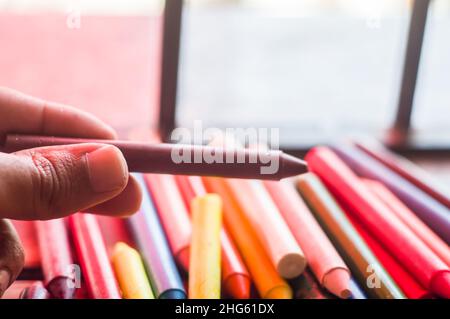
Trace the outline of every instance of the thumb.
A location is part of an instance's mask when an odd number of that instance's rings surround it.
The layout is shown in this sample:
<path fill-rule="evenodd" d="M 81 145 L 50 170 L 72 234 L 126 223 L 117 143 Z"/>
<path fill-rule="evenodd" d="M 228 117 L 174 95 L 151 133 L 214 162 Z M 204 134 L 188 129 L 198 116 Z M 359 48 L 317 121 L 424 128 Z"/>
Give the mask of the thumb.
<path fill-rule="evenodd" d="M 25 219 L 48 219 L 62 217 L 74 212 L 81 211 L 106 201 L 120 194 L 127 184 L 128 180 L 128 171 L 125 159 L 119 150 L 114 146 L 99 144 L 80 144 L 74 145 L 48 147 L 31 149 L 11 154 L 0 153 L 0 218 Z"/>

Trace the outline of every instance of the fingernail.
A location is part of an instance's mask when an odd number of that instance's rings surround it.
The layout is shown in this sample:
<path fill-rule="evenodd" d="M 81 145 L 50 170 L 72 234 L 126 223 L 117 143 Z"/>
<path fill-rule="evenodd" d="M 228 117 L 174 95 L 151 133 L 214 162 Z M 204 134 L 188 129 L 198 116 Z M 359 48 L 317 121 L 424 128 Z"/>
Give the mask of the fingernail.
<path fill-rule="evenodd" d="M 9 271 L 4 269 L 1 269 L 0 272 L 0 297 L 1 297 L 8 287 L 10 282 L 11 277 Z"/>
<path fill-rule="evenodd" d="M 100 148 L 90 153 L 86 154 L 87 163 L 90 181 L 93 190 L 98 193 L 109 192 L 124 188 L 126 184 L 128 176 L 128 171 L 126 162 L 121 152 L 114 146 L 109 145 Z"/>

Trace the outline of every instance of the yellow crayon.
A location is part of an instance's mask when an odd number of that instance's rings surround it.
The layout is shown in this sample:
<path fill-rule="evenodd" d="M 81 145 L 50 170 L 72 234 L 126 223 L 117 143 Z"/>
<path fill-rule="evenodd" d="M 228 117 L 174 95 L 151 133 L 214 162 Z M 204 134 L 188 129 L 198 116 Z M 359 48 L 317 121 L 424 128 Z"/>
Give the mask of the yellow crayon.
<path fill-rule="evenodd" d="M 220 197 L 216 194 L 208 194 L 203 196 L 199 196 L 193 199 L 191 203 L 192 219 L 192 237 L 190 249 L 189 284 L 189 298 L 194 299 L 220 299 L 221 270 L 221 254 L 220 235 L 222 219 L 222 202 Z"/>
<path fill-rule="evenodd" d="M 112 257 L 112 263 L 116 277 L 122 292 L 124 299 L 154 299 L 154 297 L 140 254 L 133 248 L 122 242 L 118 242 L 114 247 Z"/>

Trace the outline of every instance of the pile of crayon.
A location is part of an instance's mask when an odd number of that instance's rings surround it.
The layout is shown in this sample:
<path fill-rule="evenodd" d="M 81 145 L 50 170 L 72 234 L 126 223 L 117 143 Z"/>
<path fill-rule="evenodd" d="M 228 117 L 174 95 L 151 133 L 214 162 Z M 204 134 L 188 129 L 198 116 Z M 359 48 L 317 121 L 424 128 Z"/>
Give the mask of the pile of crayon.
<path fill-rule="evenodd" d="M 37 298 L 145 298 L 181 299 L 186 298 L 340 298 L 345 299 L 384 298 L 393 299 L 450 298 L 450 194 L 434 182 L 416 166 L 379 145 L 368 143 L 348 143 L 325 147 L 316 147 L 306 155 L 309 172 L 289 180 L 267 181 L 211 177 L 135 174 L 144 192 L 142 205 L 138 213 L 126 219 L 115 219 L 80 213 L 58 220 L 33 222 L 39 248 L 40 272 L 16 282 L 6 293 L 6 297 Z"/>

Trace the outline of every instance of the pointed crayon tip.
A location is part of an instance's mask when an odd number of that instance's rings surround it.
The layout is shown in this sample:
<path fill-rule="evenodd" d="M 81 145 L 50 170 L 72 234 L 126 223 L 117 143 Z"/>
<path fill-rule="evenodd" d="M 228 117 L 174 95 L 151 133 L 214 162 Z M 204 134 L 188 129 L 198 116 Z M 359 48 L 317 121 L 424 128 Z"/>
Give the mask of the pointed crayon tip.
<path fill-rule="evenodd" d="M 352 295 L 350 287 L 350 275 L 348 270 L 341 268 L 337 268 L 330 271 L 324 275 L 322 282 L 324 287 L 333 294 L 340 298 L 344 299 L 348 299 Z"/>
<path fill-rule="evenodd" d="M 189 272 L 190 254 L 190 252 L 189 247 L 185 247 L 178 253 L 176 259 L 179 265 L 187 272 Z"/>
<path fill-rule="evenodd" d="M 430 291 L 436 295 L 443 298 L 450 299 L 450 271 L 446 270 L 444 270 L 435 274 L 432 278 L 430 284 Z"/>
<path fill-rule="evenodd" d="M 250 279 L 247 275 L 239 273 L 235 273 L 237 274 L 233 274 L 226 279 L 223 285 L 226 292 L 231 296 L 236 299 L 246 299 L 250 298 Z"/>

